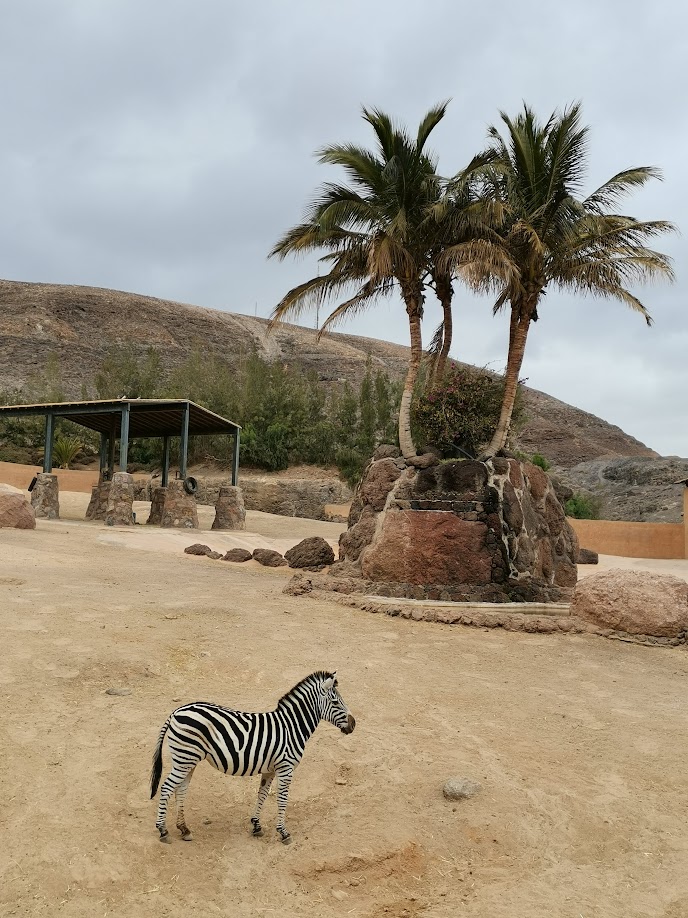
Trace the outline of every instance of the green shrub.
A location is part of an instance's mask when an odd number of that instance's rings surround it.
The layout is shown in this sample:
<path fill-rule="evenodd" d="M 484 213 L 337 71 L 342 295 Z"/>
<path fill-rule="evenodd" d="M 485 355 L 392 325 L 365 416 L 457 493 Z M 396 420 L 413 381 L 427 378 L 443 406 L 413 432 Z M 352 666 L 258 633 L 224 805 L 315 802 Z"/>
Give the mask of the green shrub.
<path fill-rule="evenodd" d="M 76 458 L 82 452 L 84 445 L 81 440 L 74 436 L 66 436 L 60 435 L 54 440 L 52 452 L 53 464 L 62 469 L 69 469 Z"/>
<path fill-rule="evenodd" d="M 416 397 L 412 413 L 414 436 L 417 443 L 438 448 L 446 458 L 459 458 L 466 455 L 475 456 L 483 445 L 490 440 L 499 420 L 505 380 L 486 371 L 453 365 L 448 371 L 440 384 L 427 390 Z M 517 422 L 522 412 L 521 399 L 517 398 L 512 421 Z"/>
<path fill-rule="evenodd" d="M 566 515 L 573 518 L 582 519 L 599 519 L 602 503 L 601 499 L 592 495 L 577 493 L 565 503 L 565 509 Z"/>
<path fill-rule="evenodd" d="M 531 457 L 530 461 L 535 465 L 547 472 L 551 467 L 550 463 L 548 461 L 545 457 L 538 453 L 536 453 Z"/>

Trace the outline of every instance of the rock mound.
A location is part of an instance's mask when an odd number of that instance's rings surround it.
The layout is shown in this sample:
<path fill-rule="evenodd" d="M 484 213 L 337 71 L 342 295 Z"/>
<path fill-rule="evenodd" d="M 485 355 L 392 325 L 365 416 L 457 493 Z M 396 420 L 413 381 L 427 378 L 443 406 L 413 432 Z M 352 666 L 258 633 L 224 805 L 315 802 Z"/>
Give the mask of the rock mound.
<path fill-rule="evenodd" d="M 269 549 L 262 549 L 258 548 L 253 551 L 252 558 L 264 566 L 273 567 L 286 566 L 288 562 L 286 560 L 279 552 Z"/>
<path fill-rule="evenodd" d="M 242 563 L 251 560 L 253 556 L 251 552 L 245 549 L 239 548 L 235 548 L 227 551 L 223 557 L 223 560 L 238 563 Z"/>
<path fill-rule="evenodd" d="M 591 575 L 578 583 L 571 606 L 571 614 L 598 626 L 633 635 L 648 635 L 657 637 L 682 638 L 688 630 L 688 583 L 676 577 L 641 571 L 613 569 Z"/>
<path fill-rule="evenodd" d="M 349 527 L 340 540 L 340 562 L 353 562 L 360 578 L 380 585 L 377 591 L 386 595 L 457 601 L 559 601 L 568 598 L 577 578 L 578 539 L 567 521 L 553 485 L 541 468 L 512 459 L 496 458 L 489 463 L 461 459 L 420 468 L 403 460 L 388 457 L 371 461 L 358 488 L 349 514 Z"/>

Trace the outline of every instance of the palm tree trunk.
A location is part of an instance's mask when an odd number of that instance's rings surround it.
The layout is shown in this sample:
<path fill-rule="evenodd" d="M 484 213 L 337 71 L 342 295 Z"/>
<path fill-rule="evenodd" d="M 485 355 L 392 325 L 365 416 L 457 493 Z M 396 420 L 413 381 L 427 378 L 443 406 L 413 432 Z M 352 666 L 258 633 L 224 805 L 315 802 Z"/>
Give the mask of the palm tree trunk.
<path fill-rule="evenodd" d="M 453 291 L 451 283 L 436 282 L 436 293 L 443 310 L 443 337 L 442 346 L 437 356 L 433 376 L 433 384 L 436 385 L 441 382 L 445 374 L 448 357 L 452 342 L 453 328 L 452 303 Z"/>
<path fill-rule="evenodd" d="M 406 459 L 415 456 L 417 451 L 412 438 L 410 420 L 410 411 L 414 388 L 417 379 L 422 356 L 421 316 L 422 310 L 417 302 L 411 302 L 406 304 L 409 320 L 411 348 L 410 360 L 401 400 L 399 416 L 399 442 L 402 453 Z"/>
<path fill-rule="evenodd" d="M 530 309 L 530 304 L 521 310 L 516 303 L 512 308 L 509 347 L 505 380 L 505 387 L 499 421 L 491 442 L 482 457 L 483 461 L 492 457 L 505 446 L 516 397 L 520 372 L 525 352 L 527 337 L 530 325 L 532 313 L 536 305 L 535 301 Z"/>

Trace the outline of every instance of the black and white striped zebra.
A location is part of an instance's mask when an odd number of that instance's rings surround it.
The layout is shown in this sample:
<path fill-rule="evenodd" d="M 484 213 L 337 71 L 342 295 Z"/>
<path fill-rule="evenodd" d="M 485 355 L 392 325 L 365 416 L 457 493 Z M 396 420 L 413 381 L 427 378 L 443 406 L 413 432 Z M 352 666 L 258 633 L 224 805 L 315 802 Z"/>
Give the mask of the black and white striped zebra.
<path fill-rule="evenodd" d="M 263 713 L 244 713 L 212 703 L 196 702 L 184 705 L 173 711 L 161 729 L 154 754 L 151 778 L 151 799 L 155 797 L 162 773 L 162 746 L 166 732 L 173 765 L 171 772 L 162 784 L 156 823 L 161 841 L 170 842 L 166 821 L 169 799 L 174 792 L 177 803 L 177 826 L 184 840 L 191 840 L 192 836 L 184 818 L 184 802 L 195 767 L 205 758 L 218 770 L 235 775 L 262 775 L 257 802 L 251 821 L 253 836 L 263 835 L 260 814 L 274 777 L 278 780 L 278 812 L 277 831 L 285 844 L 292 839 L 285 827 L 285 813 L 290 783 L 295 769 L 302 757 L 306 743 L 321 720 L 327 721 L 348 735 L 354 730 L 355 721 L 338 691 L 336 674 L 319 671 L 307 676 L 280 699 L 275 710 Z"/>

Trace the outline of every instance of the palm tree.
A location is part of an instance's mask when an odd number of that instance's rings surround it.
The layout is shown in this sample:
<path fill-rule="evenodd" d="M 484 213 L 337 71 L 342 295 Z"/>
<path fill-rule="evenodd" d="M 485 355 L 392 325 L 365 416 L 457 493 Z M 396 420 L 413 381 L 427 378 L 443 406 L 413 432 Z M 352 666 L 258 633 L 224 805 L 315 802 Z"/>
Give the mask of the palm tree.
<path fill-rule="evenodd" d="M 410 428 L 410 404 L 422 357 L 421 322 L 436 230 L 430 208 L 442 198 L 435 157 L 424 150 L 430 134 L 444 116 L 447 102 L 434 106 L 422 120 L 415 137 L 393 123 L 388 114 L 363 108 L 363 116 L 376 134 L 377 148 L 374 152 L 350 144 L 326 146 L 319 154 L 319 162 L 343 167 L 351 185 L 324 184 L 302 223 L 285 233 L 269 255 L 281 257 L 316 250 L 326 250 L 322 259 L 330 268 L 326 274 L 311 279 L 289 291 L 272 312 L 271 323 L 297 315 L 308 306 L 318 305 L 348 290 L 354 293 L 336 307 L 322 325 L 321 332 L 360 312 L 396 288 L 402 296 L 409 324 L 411 353 L 401 401 L 399 419 L 399 441 L 404 457 L 416 455 Z"/>
<path fill-rule="evenodd" d="M 645 246 L 648 240 L 674 229 L 667 221 L 641 221 L 612 211 L 619 200 L 661 173 L 651 166 L 621 171 L 586 198 L 578 197 L 587 159 L 587 127 L 581 126 L 580 104 L 575 104 L 541 124 L 528 106 L 514 119 L 500 113 L 507 130 L 504 138 L 494 126 L 489 129 L 490 147 L 495 159 L 482 170 L 483 193 L 495 203 L 494 214 L 505 255 L 515 267 L 509 282 L 483 274 L 483 283 L 498 291 L 495 312 L 509 304 L 511 314 L 504 397 L 498 425 L 484 457 L 489 458 L 505 446 L 531 321 L 538 320 L 538 309 L 549 285 L 593 296 L 616 298 L 643 316 L 650 325 L 652 320 L 642 303 L 627 287 L 634 282 L 673 277 L 670 258 Z"/>

